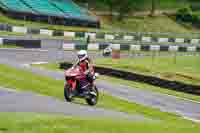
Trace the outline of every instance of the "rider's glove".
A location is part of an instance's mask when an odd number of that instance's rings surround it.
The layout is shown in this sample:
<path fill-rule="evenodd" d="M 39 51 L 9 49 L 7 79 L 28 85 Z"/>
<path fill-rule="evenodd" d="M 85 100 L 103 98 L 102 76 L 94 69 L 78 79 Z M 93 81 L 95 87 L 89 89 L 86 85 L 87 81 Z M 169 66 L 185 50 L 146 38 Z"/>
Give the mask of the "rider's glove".
<path fill-rule="evenodd" d="M 83 73 L 86 75 L 90 73 L 89 72 L 91 71 L 87 70 Z"/>

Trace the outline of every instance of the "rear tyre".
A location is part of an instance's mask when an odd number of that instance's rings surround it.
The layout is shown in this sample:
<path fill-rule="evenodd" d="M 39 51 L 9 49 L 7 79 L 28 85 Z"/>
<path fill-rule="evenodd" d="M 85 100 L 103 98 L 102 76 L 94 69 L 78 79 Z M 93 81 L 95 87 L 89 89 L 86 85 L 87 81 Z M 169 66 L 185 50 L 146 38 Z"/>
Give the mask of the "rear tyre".
<path fill-rule="evenodd" d="M 98 100 L 99 94 L 98 90 L 96 86 L 94 86 L 92 90 L 92 91 L 96 93 L 96 95 L 94 95 L 90 94 L 90 98 L 87 98 L 86 101 L 89 105 L 93 106 L 97 104 Z"/>
<path fill-rule="evenodd" d="M 72 102 L 73 98 L 73 97 L 70 86 L 69 85 L 65 85 L 64 90 L 64 96 L 67 102 Z"/>

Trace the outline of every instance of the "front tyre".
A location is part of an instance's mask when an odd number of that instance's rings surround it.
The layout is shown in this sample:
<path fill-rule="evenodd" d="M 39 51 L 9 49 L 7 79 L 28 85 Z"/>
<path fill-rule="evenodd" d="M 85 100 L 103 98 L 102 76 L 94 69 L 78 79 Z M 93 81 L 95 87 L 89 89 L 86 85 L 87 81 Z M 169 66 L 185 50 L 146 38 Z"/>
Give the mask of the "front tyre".
<path fill-rule="evenodd" d="M 64 90 L 64 96 L 67 102 L 72 102 L 73 98 L 73 97 L 70 86 L 69 85 L 65 85 Z"/>
<path fill-rule="evenodd" d="M 87 98 L 86 101 L 89 105 L 93 106 L 97 104 L 99 95 L 98 89 L 95 85 L 92 90 L 96 95 L 90 94 L 90 98 Z"/>

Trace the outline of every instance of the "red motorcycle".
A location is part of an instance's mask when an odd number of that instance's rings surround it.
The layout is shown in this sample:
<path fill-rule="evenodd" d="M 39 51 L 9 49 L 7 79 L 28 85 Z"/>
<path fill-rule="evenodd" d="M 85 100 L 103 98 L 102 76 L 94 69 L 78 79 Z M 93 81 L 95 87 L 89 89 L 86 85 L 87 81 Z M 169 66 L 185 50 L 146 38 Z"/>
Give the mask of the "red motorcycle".
<path fill-rule="evenodd" d="M 89 105 L 93 105 L 92 106 L 97 104 L 98 100 L 99 93 L 94 81 L 97 77 L 99 75 L 95 73 L 95 74 L 91 76 L 93 78 L 89 81 L 85 83 L 88 83 L 84 85 L 84 89 L 87 90 L 84 94 L 81 92 L 83 88 L 82 89 L 83 85 L 82 86 L 81 81 L 83 81 L 87 79 L 86 75 L 81 69 L 78 65 L 74 65 L 74 66 L 65 71 L 65 76 L 66 82 L 64 88 L 64 95 L 67 102 L 71 102 L 72 101 L 74 97 L 84 98 Z"/>

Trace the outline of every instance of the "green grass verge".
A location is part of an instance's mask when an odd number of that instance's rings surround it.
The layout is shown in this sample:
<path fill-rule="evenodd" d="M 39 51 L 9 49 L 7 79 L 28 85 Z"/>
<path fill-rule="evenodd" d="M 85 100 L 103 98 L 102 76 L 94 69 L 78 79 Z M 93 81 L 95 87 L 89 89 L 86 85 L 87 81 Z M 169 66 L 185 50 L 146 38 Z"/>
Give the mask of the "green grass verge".
<path fill-rule="evenodd" d="M 122 121 L 117 121 L 106 119 L 102 119 L 80 118 L 70 117 L 58 115 L 57 116 L 53 115 L 42 114 L 28 113 L 0 113 L 0 132 L 4 133 L 14 133 L 12 132 L 19 133 L 25 132 L 28 133 L 48 133 L 50 132 L 55 133 L 53 132 L 60 133 L 86 133 L 90 132 L 97 133 L 128 133 L 132 132 L 149 133 L 196 133 L 200 130 L 199 125 L 193 123 L 192 125 L 186 123 L 183 125 L 178 126 L 178 123 L 177 125 L 169 124 L 171 123 L 164 125 L 165 124 L 155 123 L 140 122 Z"/>
<path fill-rule="evenodd" d="M 0 48 L 22 48 L 19 46 L 14 45 L 16 44 L 2 44 L 4 45 L 0 45 Z"/>
<path fill-rule="evenodd" d="M 186 133 L 190 132 L 195 133 L 199 131 L 200 125 L 183 119 L 175 115 L 169 113 L 161 112 L 159 110 L 132 103 L 127 102 L 110 96 L 106 94 L 101 94 L 99 103 L 97 107 L 102 107 L 124 112 L 132 114 L 141 114 L 147 117 L 154 119 L 161 120 L 160 122 L 151 123 L 147 122 L 131 122 L 108 120 L 86 119 L 66 117 L 52 116 L 46 115 L 20 114 L 0 113 L 0 132 L 7 130 L 7 132 L 23 132 L 27 131 L 32 132 L 43 132 L 52 131 L 62 132 L 71 131 L 79 133 L 80 132 L 87 132 L 91 131 L 99 133 L 113 132 L 117 133 L 135 131 L 143 133 L 144 132 L 161 133 L 159 132 L 182 133 Z M 38 93 L 55 97 L 63 100 L 63 81 L 51 79 L 51 78 L 41 76 L 22 70 L 18 70 L 4 65 L 0 65 L 0 86 L 4 86 L 18 90 L 30 91 Z M 63 130 L 62 127 L 67 125 L 73 127 L 79 127 L 76 129 L 71 128 Z M 52 128 L 56 126 L 59 128 Z"/>
<path fill-rule="evenodd" d="M 14 32 L 0 31 L 0 35 L 3 36 L 24 36 L 26 34 Z"/>
<path fill-rule="evenodd" d="M 200 71 L 199 67 L 200 63 L 199 56 L 177 56 L 176 59 L 176 63 L 174 63 L 175 59 L 174 56 L 163 57 L 157 56 L 152 61 L 152 57 L 136 58 L 129 58 L 117 60 L 114 60 L 110 58 L 106 58 L 100 59 L 95 60 L 95 64 L 99 66 L 107 67 L 127 71 L 139 73 L 158 77 L 170 80 L 179 81 L 191 84 L 195 84 L 200 85 L 200 77 L 199 75 Z"/>

